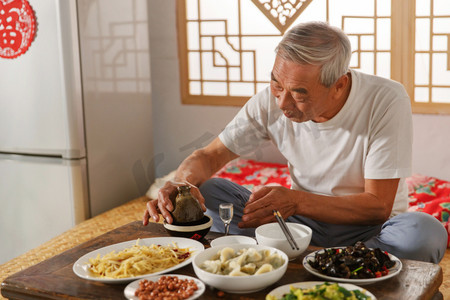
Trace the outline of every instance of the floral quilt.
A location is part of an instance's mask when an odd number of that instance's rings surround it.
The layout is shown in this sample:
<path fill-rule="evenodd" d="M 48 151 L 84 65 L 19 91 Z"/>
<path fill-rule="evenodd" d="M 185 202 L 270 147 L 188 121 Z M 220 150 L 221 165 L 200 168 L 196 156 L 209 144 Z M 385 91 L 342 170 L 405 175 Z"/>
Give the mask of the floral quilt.
<path fill-rule="evenodd" d="M 407 178 L 406 181 L 408 186 L 409 202 L 409 211 L 419 211 L 427 213 L 437 218 L 443 225 L 447 231 L 448 235 L 447 247 L 450 247 L 450 222 L 449 218 L 450 212 L 450 182 L 438 179 L 438 178 L 426 176 L 418 174 L 413 174 L 412 176 Z"/>
<path fill-rule="evenodd" d="M 256 186 L 265 185 L 273 185 L 284 186 L 290 189 L 291 185 L 290 173 L 286 164 L 270 163 L 254 161 L 252 160 L 238 159 L 230 162 L 212 177 L 221 177 L 230 180 L 251 190 Z"/>
<path fill-rule="evenodd" d="M 419 211 L 427 213 L 438 219 L 443 225 L 449 234 L 448 239 L 447 246 L 450 247 L 450 222 L 449 218 L 450 210 L 450 182 L 442 180 L 432 177 L 416 174 L 407 178 L 406 182 L 408 186 L 409 200 L 409 211 Z M 274 185 L 283 186 L 288 188 L 292 187 L 288 168 L 286 164 L 270 163 L 242 159 L 238 159 L 229 163 L 213 176 L 228 179 L 241 185 L 251 190 L 256 186 L 263 185 Z"/>

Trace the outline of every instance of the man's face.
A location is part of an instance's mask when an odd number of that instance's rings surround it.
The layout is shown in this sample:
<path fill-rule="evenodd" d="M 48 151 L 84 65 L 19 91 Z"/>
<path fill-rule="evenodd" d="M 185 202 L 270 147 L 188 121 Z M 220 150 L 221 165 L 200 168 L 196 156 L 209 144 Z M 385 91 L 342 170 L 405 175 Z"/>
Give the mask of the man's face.
<path fill-rule="evenodd" d="M 277 99 L 277 104 L 287 118 L 295 122 L 303 122 L 311 120 L 315 122 L 324 122 L 332 118 L 339 110 L 336 111 L 336 102 L 334 98 L 333 87 L 329 88 L 322 85 L 319 81 L 320 67 L 318 66 L 306 64 L 302 65 L 282 58 L 277 55 L 271 75 L 271 91 Z"/>

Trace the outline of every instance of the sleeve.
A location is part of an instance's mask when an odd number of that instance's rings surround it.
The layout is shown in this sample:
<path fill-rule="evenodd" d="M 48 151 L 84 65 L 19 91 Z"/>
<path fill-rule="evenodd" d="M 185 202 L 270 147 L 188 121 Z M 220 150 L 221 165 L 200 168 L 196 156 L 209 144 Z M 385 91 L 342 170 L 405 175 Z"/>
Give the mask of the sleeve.
<path fill-rule="evenodd" d="M 268 94 L 269 92 L 267 88 L 254 96 L 247 102 L 233 119 L 220 134 L 219 138 L 226 147 L 234 153 L 240 156 L 245 156 L 254 152 L 269 139 L 267 128 L 268 118 L 268 109 L 267 104 L 269 100 Z"/>
<path fill-rule="evenodd" d="M 383 99 L 384 103 L 376 104 L 369 129 L 369 144 L 368 151 L 365 163 L 365 179 L 405 178 L 411 175 L 412 153 L 412 117 L 410 100 L 402 86 L 400 91 L 396 92 L 396 96 Z"/>

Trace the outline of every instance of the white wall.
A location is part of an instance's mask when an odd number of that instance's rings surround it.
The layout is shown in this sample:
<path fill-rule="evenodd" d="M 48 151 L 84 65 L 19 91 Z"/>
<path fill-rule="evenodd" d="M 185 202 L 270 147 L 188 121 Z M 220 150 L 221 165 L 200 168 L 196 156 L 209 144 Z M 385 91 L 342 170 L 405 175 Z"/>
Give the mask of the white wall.
<path fill-rule="evenodd" d="M 182 105 L 179 81 L 179 65 L 178 61 L 176 23 L 175 15 L 176 7 L 174 0 L 152 0 L 149 10 L 150 44 L 152 89 L 154 152 L 154 158 L 155 176 L 159 177 L 175 169 L 182 160 L 196 148 L 204 146 L 216 136 L 237 111 L 239 107 L 220 107 L 189 105 Z"/>
<path fill-rule="evenodd" d="M 151 57 L 152 94 L 153 104 L 154 154 L 155 177 L 160 177 L 175 169 L 182 160 L 197 147 L 203 146 L 218 134 L 239 109 L 238 107 L 226 107 L 185 105 L 181 104 L 180 94 L 176 23 L 175 15 L 176 7 L 174 0 L 152 0 L 149 10 Z M 450 156 L 448 149 L 450 149 L 450 116 L 428 115 L 414 115 L 413 119 L 414 125 L 413 172 L 450 180 Z M 257 157 L 269 161 L 278 161 L 282 159 L 278 153 L 267 150 L 263 155 Z"/>
<path fill-rule="evenodd" d="M 450 180 L 450 115 L 437 115 L 415 114 L 413 116 L 414 133 L 413 154 L 413 172 L 425 175 L 436 177 L 445 180 Z"/>

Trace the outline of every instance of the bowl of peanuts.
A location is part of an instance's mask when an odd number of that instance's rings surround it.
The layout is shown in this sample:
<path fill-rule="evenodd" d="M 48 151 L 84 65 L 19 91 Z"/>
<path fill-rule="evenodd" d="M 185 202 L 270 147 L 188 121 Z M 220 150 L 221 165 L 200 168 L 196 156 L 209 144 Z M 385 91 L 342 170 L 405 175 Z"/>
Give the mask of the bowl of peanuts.
<path fill-rule="evenodd" d="M 128 300 L 151 299 L 170 299 L 177 297 L 176 299 L 187 299 L 191 300 L 197 298 L 205 292 L 205 284 L 197 278 L 185 275 L 171 274 L 166 274 L 164 275 L 160 275 L 148 276 L 134 281 L 127 285 L 124 291 L 124 295 Z"/>

